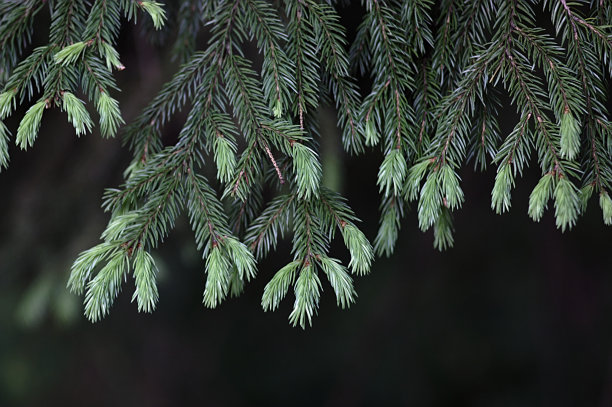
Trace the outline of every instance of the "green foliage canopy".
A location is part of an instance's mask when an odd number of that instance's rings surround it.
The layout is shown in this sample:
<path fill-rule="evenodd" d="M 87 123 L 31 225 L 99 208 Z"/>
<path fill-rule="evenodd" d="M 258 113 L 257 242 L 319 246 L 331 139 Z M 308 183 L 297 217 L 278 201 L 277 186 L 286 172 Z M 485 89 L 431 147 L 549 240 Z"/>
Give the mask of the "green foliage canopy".
<path fill-rule="evenodd" d="M 68 285 L 73 292 L 85 295 L 85 315 L 94 322 L 107 314 L 129 272 L 134 276 L 136 289 L 133 295 L 140 311 L 152 312 L 158 299 L 155 262 L 150 253 L 165 239 L 180 214 L 186 213 L 205 263 L 204 305 L 213 308 L 230 295 L 240 295 L 245 283 L 256 276 L 256 261 L 275 249 L 279 239 L 291 234 L 293 260 L 277 272 L 264 289 L 262 307 L 273 311 L 293 286 L 296 300 L 289 321 L 304 328 L 316 313 L 323 284 L 329 283 L 340 307 L 348 307 L 356 298 L 352 276 L 368 273 L 375 255 L 392 254 L 408 204 L 415 200 L 420 229 L 434 229 L 434 245 L 441 250 L 453 245 L 452 214 L 465 202 L 458 170 L 469 164 L 481 169 L 494 164 L 497 169 L 490 205 L 498 214 L 510 210 L 514 184 L 534 155 L 542 174 L 529 199 L 529 216 L 538 222 L 552 199 L 556 224 L 563 232 L 574 225 L 592 194 L 598 194 L 605 224 L 612 224 L 612 126 L 606 106 L 612 66 L 612 3 L 598 1 L 434 0 L 340 2 L 309 0 L 187 0 L 168 6 L 152 1 L 111 0 L 0 1 L 0 168 L 7 168 L 11 133 L 3 123 L 21 105 L 29 106 L 16 131 L 15 143 L 24 150 L 34 145 L 46 109 L 61 109 L 79 135 L 94 131 L 90 110 L 97 111 L 100 135 L 113 138 L 119 131 L 134 155 L 120 188 L 106 190 L 103 207 L 111 217 L 98 245 L 82 253 L 74 263 Z M 345 151 L 357 155 L 380 149 L 385 156 L 379 167 L 380 227 L 372 246 L 357 226 L 358 220 L 343 196 L 322 186 L 317 109 L 325 105 L 334 105 Z M 181 67 L 135 120 L 125 124 L 116 98 L 115 71 L 124 69 L 118 50 L 119 31 L 124 21 L 135 23 L 140 14 L 149 15 L 153 30 L 169 30 L 175 41 L 172 52 Z M 175 145 L 162 145 L 161 131 L 181 108 L 188 113 Z M 45 7 L 51 15 L 48 43 L 35 47 L 31 43 L 34 24 Z M 509 135 L 501 134 L 498 117 L 505 96 L 516 109 L 518 121 Z M 364 17 L 350 43 L 340 14 L 357 9 Z M 348 265 L 331 256 L 330 243 L 339 231 L 351 256 Z M 212 182 L 203 175 L 204 166 L 215 166 L 218 180 Z M 244 52 L 254 47 L 262 57 L 261 67 Z M 204 32 L 209 40 L 201 50 L 195 39 Z M 273 191 L 273 199 L 264 202 L 265 191 Z"/>

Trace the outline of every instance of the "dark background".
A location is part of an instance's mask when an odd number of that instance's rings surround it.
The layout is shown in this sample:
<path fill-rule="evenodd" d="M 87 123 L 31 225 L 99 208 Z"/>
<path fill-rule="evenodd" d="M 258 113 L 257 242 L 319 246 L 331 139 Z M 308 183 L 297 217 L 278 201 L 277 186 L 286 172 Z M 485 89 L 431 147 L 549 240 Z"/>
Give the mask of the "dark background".
<path fill-rule="evenodd" d="M 96 244 L 108 218 L 100 208 L 102 189 L 119 185 L 130 154 L 117 140 L 103 140 L 97 133 L 76 139 L 63 113 L 46 110 L 38 142 L 26 153 L 11 147 L 11 165 L 0 176 L 0 405 L 5 406 L 141 406 L 192 405 L 229 406 L 340 406 L 344 405 L 477 406 L 612 406 L 612 274 L 610 270 L 610 230 L 603 225 L 596 199 L 592 199 L 586 214 L 571 232 L 561 233 L 555 227 L 550 207 L 541 223 L 533 223 L 527 216 L 528 195 L 540 176 L 535 166 L 516 185 L 511 213 L 497 217 L 489 207 L 495 168 L 480 174 L 467 167 L 462 174 L 466 203 L 455 215 L 455 248 L 441 253 L 433 249 L 433 235 L 420 233 L 414 211 L 408 211 L 394 256 L 377 260 L 369 276 L 355 278 L 358 300 L 349 310 L 337 309 L 331 287 L 325 286 L 319 313 L 312 327 L 304 331 L 287 323 L 293 300 L 291 292 L 276 313 L 264 313 L 259 304 L 264 285 L 291 258 L 288 244 L 259 264 L 258 278 L 248 285 L 244 294 L 211 311 L 201 304 L 205 280 L 204 266 L 184 217 L 155 255 L 159 268 L 160 301 L 154 314 L 140 314 L 130 300 L 134 285 L 130 277 L 109 316 L 95 325 L 83 318 L 81 300 L 64 289 L 71 264 L 79 252 Z M 341 152 L 331 110 L 320 111 L 324 126 L 323 158 L 327 184 L 343 192 L 362 221 L 363 229 L 371 240 L 376 236 L 378 208 L 376 173 L 382 157 L 372 154 L 349 158 Z M 128 69 L 116 74 L 123 92 L 119 97 L 126 121 L 134 117 L 176 68 L 161 50 L 143 39 L 138 29 L 127 28 L 122 34 L 122 60 Z M 164 136 L 172 141 L 182 123 L 180 115 Z M 503 113 L 502 127 L 512 126 L 512 109 Z M 20 110 L 8 124 L 14 132 L 25 109 Z M 337 241 L 334 251 L 345 260 L 348 254 Z M 44 42 L 45 32 L 37 32 L 36 37 Z"/>

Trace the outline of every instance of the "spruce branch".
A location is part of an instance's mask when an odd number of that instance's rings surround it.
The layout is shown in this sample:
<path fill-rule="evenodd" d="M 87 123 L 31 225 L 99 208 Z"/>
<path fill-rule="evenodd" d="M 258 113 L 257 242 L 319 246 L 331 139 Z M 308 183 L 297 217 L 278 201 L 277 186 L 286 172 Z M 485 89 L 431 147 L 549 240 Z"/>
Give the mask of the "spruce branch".
<path fill-rule="evenodd" d="M 290 88 L 295 90 L 293 61 L 288 58 L 280 44 L 288 39 L 275 9 L 266 2 L 253 0 L 245 0 L 244 4 L 245 10 L 245 22 L 250 29 L 253 36 L 258 41 L 258 46 L 264 55 L 264 61 L 262 66 L 263 90 L 264 95 L 268 95 L 268 105 L 276 118 L 280 118 L 288 105 Z"/>
<path fill-rule="evenodd" d="M 66 91 L 62 96 L 63 104 L 62 109 L 67 112 L 68 117 L 76 131 L 77 136 L 83 134 L 87 131 L 91 132 L 93 124 L 83 102 L 70 92 Z"/>
<path fill-rule="evenodd" d="M 329 282 L 333 289 L 337 300 L 337 305 L 344 309 L 354 302 L 356 297 L 356 293 L 353 286 L 353 282 L 346 268 L 341 263 L 339 260 L 322 256 L 318 256 L 317 262 L 327 277 Z"/>
<path fill-rule="evenodd" d="M 30 107 L 21 121 L 16 136 L 16 143 L 20 148 L 25 149 L 32 147 L 37 136 L 41 124 L 43 112 L 48 104 L 48 100 L 41 99 L 36 103 Z"/>
<path fill-rule="evenodd" d="M 23 1 L 8 1 L 0 3 L 0 83 L 4 82 L 8 77 L 9 73 L 16 63 L 21 53 L 32 42 L 33 26 L 33 21 L 36 16 L 44 6 L 44 2 L 40 2 L 35 0 L 25 0 Z"/>
<path fill-rule="evenodd" d="M 151 312 L 154 310 L 159 297 L 157 286 L 155 280 L 156 275 L 158 272 L 153 259 L 151 255 L 140 247 L 133 258 L 133 268 L 136 288 L 132 297 L 132 301 L 137 300 L 138 308 L 139 312 Z"/>
<path fill-rule="evenodd" d="M 128 254 L 124 251 L 115 251 L 109 261 L 87 285 L 84 310 L 86 317 L 94 323 L 104 317 L 109 312 L 110 308 L 121 289 L 121 284 L 125 274 L 129 266 Z"/>
<path fill-rule="evenodd" d="M 8 168 L 9 160 L 8 144 L 10 133 L 9 131 L 2 121 L 0 121 L 0 170 Z"/>
<path fill-rule="evenodd" d="M 300 129 L 304 130 L 304 115 L 308 113 L 310 109 L 314 110 L 318 105 L 318 82 L 320 81 L 319 66 L 319 62 L 316 57 L 318 47 L 315 38 L 312 26 L 307 19 L 303 17 L 305 10 L 303 2 L 286 1 L 286 13 L 290 19 L 287 29 L 289 33 L 287 47 L 287 51 L 288 57 L 295 61 L 295 73 L 296 97 L 294 105 L 294 112 L 298 117 Z"/>
<path fill-rule="evenodd" d="M 40 92 L 46 76 L 48 67 L 49 57 L 54 48 L 50 46 L 36 47 L 29 56 L 18 64 L 4 86 L 4 91 L 0 96 L 0 117 L 7 117 L 15 107 L 17 102 L 16 98 L 19 94 L 19 98 L 22 102 L 25 98 L 32 98 L 34 94 Z M 12 102 L 12 107 L 9 107 L 8 101 Z"/>
<path fill-rule="evenodd" d="M 128 273 L 134 277 L 136 289 L 132 296 L 139 311 L 152 312 L 159 298 L 154 251 L 165 239 L 181 214 L 187 215 L 205 270 L 203 304 L 214 308 L 229 296 L 237 296 L 257 273 L 256 260 L 271 254 L 283 239 L 291 239 L 291 261 L 270 277 L 261 297 L 263 310 L 275 310 L 292 286 L 296 298 L 288 322 L 304 327 L 313 323 L 326 279 L 340 307 L 349 307 L 357 298 L 351 274 L 362 276 L 371 270 L 375 255 L 392 255 L 411 200 L 422 232 L 433 228 L 433 247 L 442 251 L 454 245 L 453 216 L 466 200 L 460 178 L 467 165 L 483 170 L 490 164 L 497 166 L 491 192 L 491 209 L 499 214 L 511 210 L 513 190 L 530 164 L 539 166 L 540 179 L 529 196 L 528 216 L 539 222 L 551 201 L 557 226 L 563 232 L 572 228 L 592 197 L 597 197 L 605 224 L 612 224 L 612 136 L 607 85 L 612 73 L 612 35 L 609 25 L 612 8 L 607 2 L 544 1 L 542 14 L 534 1 L 364 0 L 361 8 L 347 1 L 191 0 L 167 7 L 153 0 L 57 0 L 45 2 L 29 0 L 0 2 L 0 169 L 7 168 L 11 141 L 25 150 L 38 138 L 45 109 L 59 108 L 78 135 L 96 131 L 90 110 L 98 111 L 100 134 L 107 138 L 120 133 L 133 155 L 122 184 L 105 192 L 102 206 L 111 216 L 98 245 L 81 253 L 73 265 L 67 287 L 84 297 L 85 315 L 94 322 L 107 315 Z M 125 68 L 120 58 L 122 26 L 134 23 L 143 12 L 148 34 L 164 29 L 159 42 L 180 65 L 140 114 L 124 126 L 115 74 Z M 321 116 L 325 110 L 334 113 L 345 154 L 370 154 L 374 146 L 382 155 L 376 179 L 380 197 L 379 228 L 372 245 L 360 229 L 358 219 L 345 198 L 322 185 L 325 151 L 330 133 Z M 518 117 L 508 134 L 500 134 L 507 108 L 515 108 Z M 338 232 L 348 251 L 346 262 L 342 263 L 331 247 Z M 344 14 L 354 12 L 362 14 L 353 39 Z M 11 128 L 15 111 L 26 111 L 15 130 Z M 48 41 L 41 40 L 38 29 L 49 27 Z M 200 50 L 199 38 L 208 38 Z"/>
<path fill-rule="evenodd" d="M 289 288 L 294 284 L 297 273 L 301 265 L 301 261 L 294 261 L 281 268 L 267 284 L 264 289 L 264 290 L 261 302 L 262 308 L 266 311 L 270 310 L 273 311 L 279 307 L 280 303 L 287 293 Z"/>
<path fill-rule="evenodd" d="M 552 14 L 558 32 L 565 28 L 564 37 L 568 42 L 568 49 L 570 60 L 577 68 L 582 86 L 582 91 L 586 99 L 587 134 L 590 139 L 590 153 L 593 159 L 592 181 L 599 190 L 603 189 L 602 179 L 605 169 L 600 167 L 606 162 L 600 154 L 596 139 L 593 118 L 598 119 L 605 117 L 602 113 L 605 111 L 598 99 L 594 91 L 603 89 L 603 84 L 587 71 L 587 65 L 592 69 L 596 69 L 596 65 L 591 67 L 593 60 L 592 52 L 588 50 L 588 43 L 578 26 L 586 27 L 589 31 L 596 29 L 589 24 L 577 23 L 585 21 L 573 13 L 567 2 L 563 0 L 558 12 Z M 609 49 L 612 40 L 604 38 L 604 47 L 607 43 Z"/>
<path fill-rule="evenodd" d="M 50 29 L 50 43 L 55 47 L 61 49 L 68 45 L 79 41 L 81 36 L 85 29 L 85 24 L 86 16 L 89 10 L 87 2 L 80 0 L 58 0 L 55 7 L 52 12 L 52 19 Z"/>
<path fill-rule="evenodd" d="M 155 29 L 159 30 L 163 27 L 166 19 L 166 14 L 164 10 L 161 6 L 163 5 L 155 1 L 138 1 L 137 5 L 147 12 L 150 16 L 153 22 Z"/>
<path fill-rule="evenodd" d="M 324 4 L 319 4 L 312 1 L 307 1 L 308 16 L 314 29 L 315 38 L 318 44 L 322 44 L 320 51 L 329 79 L 329 87 L 336 102 L 336 107 L 339 113 L 338 123 L 343 130 L 343 143 L 347 151 L 358 153 L 363 150 L 362 131 L 357 120 L 359 100 L 359 95 L 354 82 L 349 75 L 349 63 L 348 56 L 345 50 L 345 35 L 343 27 L 338 23 L 339 17 L 333 8 Z"/>
<path fill-rule="evenodd" d="M 270 250 L 275 248 L 278 241 L 285 233 L 290 222 L 291 216 L 293 212 L 293 203 L 296 196 L 293 193 L 288 195 L 282 195 L 273 200 L 262 213 L 258 218 L 254 220 L 247 230 L 245 238 L 245 242 L 249 247 L 251 251 L 255 253 L 257 258 L 263 258 Z"/>

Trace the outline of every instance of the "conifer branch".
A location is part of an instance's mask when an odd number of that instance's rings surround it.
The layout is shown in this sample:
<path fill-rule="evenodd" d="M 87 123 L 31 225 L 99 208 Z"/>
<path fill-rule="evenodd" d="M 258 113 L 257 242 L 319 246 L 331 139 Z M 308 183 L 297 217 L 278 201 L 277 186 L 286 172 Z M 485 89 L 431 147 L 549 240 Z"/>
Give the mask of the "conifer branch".
<path fill-rule="evenodd" d="M 452 79 L 450 74 L 455 63 L 455 57 L 452 52 L 454 45 L 451 41 L 451 31 L 455 28 L 456 22 L 455 7 L 454 0 L 448 0 L 443 2 L 437 24 L 439 29 L 436 38 L 432 63 L 432 67 L 443 86 L 444 89 L 450 85 Z"/>
<path fill-rule="evenodd" d="M 285 182 L 283 176 L 279 167 L 269 147 L 265 142 L 260 140 L 260 142 L 265 150 L 277 174 L 280 183 L 282 184 Z"/>
<path fill-rule="evenodd" d="M 290 194 L 281 196 L 272 201 L 259 217 L 250 225 L 245 238 L 245 242 L 249 247 L 251 251 L 255 252 L 258 258 L 263 257 L 271 248 L 275 247 L 280 233 L 282 235 L 289 221 L 292 207 L 296 194 Z"/>
<path fill-rule="evenodd" d="M 263 310 L 275 310 L 292 286 L 295 296 L 289 323 L 306 327 L 317 312 L 325 278 L 329 282 L 339 307 L 348 307 L 356 298 L 352 276 L 369 273 L 375 255 L 392 254 L 410 201 L 419 201 L 414 207 L 421 231 L 433 229 L 433 247 L 442 250 L 453 246 L 453 215 L 465 200 L 459 175 L 467 163 L 484 170 L 490 162 L 498 166 L 491 194 L 491 209 L 500 214 L 512 207 L 512 191 L 528 164 L 537 163 L 542 176 L 530 194 L 528 216 L 539 222 L 551 200 L 558 229 L 572 228 L 595 191 L 605 224 L 612 224 L 612 125 L 609 120 L 607 84 L 612 72 L 611 6 L 605 2 L 543 1 L 544 13 L 534 13 L 537 2 L 429 0 L 415 1 L 365 0 L 360 8 L 350 2 L 241 0 L 188 1 L 164 5 L 152 0 L 56 0 L 49 2 L 26 0 L 0 3 L 0 169 L 8 167 L 10 144 L 29 149 L 43 130 L 46 110 L 59 107 L 78 136 L 95 130 L 91 109 L 98 111 L 100 134 L 111 137 L 120 132 L 133 155 L 120 186 L 106 191 L 102 207 L 111 214 L 99 244 L 81 254 L 72 267 L 68 288 L 84 296 L 85 315 L 94 322 L 108 313 L 128 273 L 135 278 L 134 300 L 139 311 L 152 312 L 158 299 L 154 253 L 182 212 L 188 215 L 205 273 L 203 305 L 214 308 L 230 295 L 238 295 L 256 272 L 256 259 L 266 255 L 291 233 L 292 260 L 271 277 L 261 299 Z M 364 147 L 379 145 L 383 156 L 376 179 L 380 197 L 379 229 L 372 246 L 362 231 L 347 200 L 322 185 L 324 167 L 321 161 L 330 131 L 321 118 L 323 108 L 334 113 L 346 154 L 369 154 Z M 124 128 L 115 73 L 125 68 L 119 56 L 122 25 L 135 23 L 139 13 L 146 14 L 145 29 L 162 46 L 181 64 L 146 107 Z M 335 258 L 329 246 L 339 232 L 351 257 L 346 265 Z M 515 107 L 519 119 L 508 135 L 500 135 L 501 121 L 509 107 Z M 358 27 L 346 27 L 344 13 L 361 13 Z M 12 129 L 14 112 L 26 112 Z M 208 42 L 199 50 L 198 39 L 205 36 Z M 545 17 L 550 17 L 555 32 L 549 30 Z M 48 42 L 39 37 L 44 32 L 49 27 Z M 354 40 L 346 36 L 356 28 Z"/>
<path fill-rule="evenodd" d="M 575 54 L 574 56 L 578 63 L 577 65 L 583 93 L 586 100 L 586 104 L 587 134 L 590 139 L 590 153 L 593 158 L 594 176 L 593 182 L 599 191 L 603 190 L 602 179 L 602 171 L 600 167 L 600 158 L 598 152 L 597 144 L 593 129 L 594 123 L 592 119 L 601 117 L 598 111 L 593 108 L 592 90 L 598 88 L 593 82 L 589 80 L 590 76 L 586 71 L 587 64 L 581 40 L 581 36 L 576 23 L 583 20 L 573 14 L 566 1 L 562 0 L 561 2 L 563 10 L 570 23 L 571 28 L 571 32 L 569 36 L 569 51 Z M 588 28 L 593 30 L 592 26 L 587 24 Z"/>
<path fill-rule="evenodd" d="M 262 74 L 264 81 L 264 95 L 270 95 L 269 106 L 274 112 L 275 117 L 281 117 L 284 107 L 287 103 L 289 88 L 296 88 L 291 79 L 293 76 L 292 61 L 287 58 L 283 50 L 280 46 L 280 41 L 286 41 L 286 36 L 282 28 L 282 25 L 274 9 L 265 2 L 252 0 L 247 0 L 244 2 L 247 9 L 247 15 L 252 13 L 253 17 L 250 21 L 249 25 L 263 52 L 265 57 L 262 69 Z"/>

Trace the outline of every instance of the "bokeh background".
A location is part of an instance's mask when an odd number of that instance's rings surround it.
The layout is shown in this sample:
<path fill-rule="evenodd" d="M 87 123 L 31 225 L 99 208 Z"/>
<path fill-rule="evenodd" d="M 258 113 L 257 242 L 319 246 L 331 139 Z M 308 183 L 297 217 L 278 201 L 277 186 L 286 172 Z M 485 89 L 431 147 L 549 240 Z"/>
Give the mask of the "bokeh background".
<path fill-rule="evenodd" d="M 83 318 L 81 300 L 65 289 L 70 266 L 79 252 L 96 244 L 109 216 L 100 209 L 102 190 L 119 185 L 130 156 L 118 140 L 103 140 L 97 133 L 76 139 L 62 112 L 46 111 L 38 141 L 27 153 L 11 147 L 11 165 L 0 176 L 0 406 L 163 406 L 190 405 L 221 406 L 556 406 L 612 406 L 612 283 L 610 229 L 603 225 L 596 199 L 591 200 L 586 214 L 570 233 L 556 230 L 551 210 L 536 224 L 527 217 L 528 196 L 540 173 L 535 167 L 516 183 L 511 213 L 497 217 L 489 207 L 495 169 L 477 173 L 466 167 L 462 174 L 466 203 L 455 215 L 455 248 L 441 253 L 433 249 L 433 235 L 420 233 L 414 211 L 408 211 L 394 256 L 377 260 L 370 275 L 355 279 L 359 300 L 348 310 L 337 309 L 331 288 L 325 285 L 319 315 L 308 330 L 290 327 L 287 320 L 293 301 L 291 293 L 277 312 L 264 314 L 259 304 L 264 285 L 290 257 L 290 245 L 282 243 L 276 253 L 260 262 L 258 278 L 248 285 L 244 294 L 211 311 L 200 303 L 205 282 L 204 267 L 185 218 L 179 220 L 174 231 L 155 254 L 159 267 L 160 302 L 154 314 L 140 314 L 130 300 L 134 282 L 129 278 L 109 316 L 94 325 Z M 378 208 L 376 173 L 382 158 L 375 153 L 352 158 L 343 154 L 331 108 L 321 110 L 325 183 L 347 195 L 369 239 L 376 235 Z M 116 74 L 123 92 L 118 96 L 126 119 L 133 118 L 177 67 L 164 48 L 139 28 L 126 27 L 121 34 L 122 60 L 128 69 Z M 169 143 L 175 138 L 183 119 L 180 114 L 163 135 Z M 512 109 L 502 112 L 502 128 L 507 129 L 515 119 Z M 338 241 L 332 250 L 345 260 L 349 256 Z M 359 20 L 359 12 L 345 14 L 350 28 Z M 36 31 L 34 42 L 44 43 L 47 33 L 44 28 Z M 7 124 L 15 131 L 24 108 Z"/>

